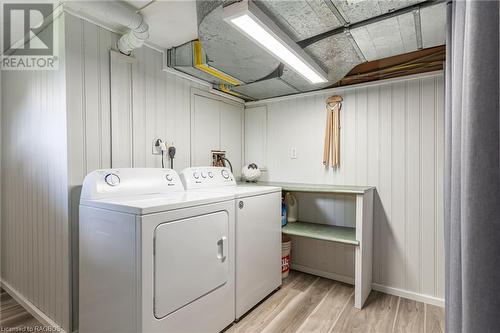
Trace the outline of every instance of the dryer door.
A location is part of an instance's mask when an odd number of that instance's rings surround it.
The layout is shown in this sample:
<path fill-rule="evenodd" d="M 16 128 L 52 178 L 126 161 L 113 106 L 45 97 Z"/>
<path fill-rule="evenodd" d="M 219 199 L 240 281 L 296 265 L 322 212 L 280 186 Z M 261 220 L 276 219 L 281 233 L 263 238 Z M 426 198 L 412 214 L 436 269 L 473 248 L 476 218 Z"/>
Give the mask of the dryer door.
<path fill-rule="evenodd" d="M 229 224 L 227 212 L 218 212 L 161 224 L 155 229 L 154 280 L 154 314 L 156 318 L 160 319 L 218 288 L 226 283 L 229 277 L 228 252 L 228 230 Z"/>

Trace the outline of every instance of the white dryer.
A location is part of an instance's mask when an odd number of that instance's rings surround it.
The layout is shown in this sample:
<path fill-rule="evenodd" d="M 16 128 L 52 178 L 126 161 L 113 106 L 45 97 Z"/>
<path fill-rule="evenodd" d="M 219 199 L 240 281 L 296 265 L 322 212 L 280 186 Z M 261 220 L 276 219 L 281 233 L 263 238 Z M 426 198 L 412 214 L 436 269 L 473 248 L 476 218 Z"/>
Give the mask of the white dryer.
<path fill-rule="evenodd" d="M 234 321 L 234 294 L 234 195 L 196 192 L 185 192 L 177 172 L 167 169 L 114 169 L 94 171 L 85 178 L 81 195 L 79 231 L 80 244 L 79 303 L 79 332 L 219 332 Z"/>
<path fill-rule="evenodd" d="M 220 167 L 191 167 L 183 170 L 180 174 L 181 179 L 187 192 L 203 192 L 231 194 L 235 196 L 236 260 L 236 289 L 235 298 L 236 314 L 234 318 L 238 319 L 282 284 L 281 271 L 281 188 L 268 186 L 246 185 L 237 185 L 234 177 L 229 169 Z"/>

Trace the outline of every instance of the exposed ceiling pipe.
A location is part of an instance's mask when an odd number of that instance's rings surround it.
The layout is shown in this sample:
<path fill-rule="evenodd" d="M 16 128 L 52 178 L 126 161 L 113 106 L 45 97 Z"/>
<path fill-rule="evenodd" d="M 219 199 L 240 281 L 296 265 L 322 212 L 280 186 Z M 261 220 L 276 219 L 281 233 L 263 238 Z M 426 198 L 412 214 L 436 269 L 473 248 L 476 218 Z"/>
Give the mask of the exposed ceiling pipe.
<path fill-rule="evenodd" d="M 71 10 L 83 13 L 91 16 L 103 21 L 123 26 L 129 29 L 117 42 L 117 47 L 120 52 L 126 55 L 130 55 L 133 50 L 137 48 L 140 48 L 149 37 L 149 28 L 143 17 L 139 14 L 117 2 L 111 1 L 67 1 L 66 4 Z"/>

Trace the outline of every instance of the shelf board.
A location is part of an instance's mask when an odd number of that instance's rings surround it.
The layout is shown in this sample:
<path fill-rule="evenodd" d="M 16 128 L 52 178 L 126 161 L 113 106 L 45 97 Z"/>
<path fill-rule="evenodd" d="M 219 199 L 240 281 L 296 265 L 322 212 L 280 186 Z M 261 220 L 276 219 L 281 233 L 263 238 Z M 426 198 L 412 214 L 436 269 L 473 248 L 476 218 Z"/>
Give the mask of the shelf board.
<path fill-rule="evenodd" d="M 292 222 L 282 227 L 282 233 L 289 235 L 298 236 L 333 242 L 355 245 L 359 245 L 359 241 L 356 240 L 356 229 L 354 228 L 344 227 L 331 225 L 303 222 Z"/>
<path fill-rule="evenodd" d="M 337 185 L 315 184 L 290 183 L 284 182 L 256 182 L 257 185 L 281 187 L 283 191 L 298 192 L 321 193 L 328 193 L 351 194 L 363 194 L 375 188 L 371 186 L 351 186 Z"/>

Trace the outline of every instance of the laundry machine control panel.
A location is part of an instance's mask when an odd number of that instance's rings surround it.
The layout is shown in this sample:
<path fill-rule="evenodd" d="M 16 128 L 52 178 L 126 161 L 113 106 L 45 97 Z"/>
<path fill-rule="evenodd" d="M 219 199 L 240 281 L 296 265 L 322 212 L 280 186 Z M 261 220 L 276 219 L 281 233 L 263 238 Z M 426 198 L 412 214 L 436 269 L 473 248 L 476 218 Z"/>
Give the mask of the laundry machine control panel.
<path fill-rule="evenodd" d="M 232 173 L 228 168 L 222 167 L 192 167 L 184 169 L 180 174 L 180 177 L 185 189 L 190 190 L 188 189 L 208 188 L 212 187 L 229 186 L 236 186 L 236 182 L 234 177 Z"/>
<path fill-rule="evenodd" d="M 105 198 L 109 196 L 121 196 L 146 194 L 165 193 L 176 191 L 185 191 L 179 176 L 175 170 L 170 169 L 148 168 L 118 168 L 116 169 L 110 169 L 96 170 L 87 175 L 83 183 L 81 198 L 86 199 L 96 199 Z"/>

